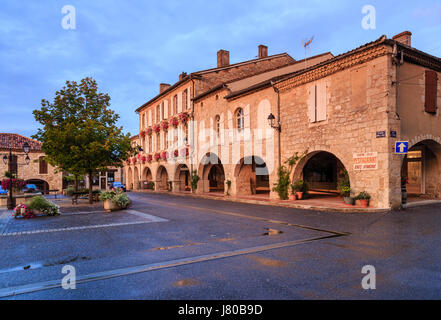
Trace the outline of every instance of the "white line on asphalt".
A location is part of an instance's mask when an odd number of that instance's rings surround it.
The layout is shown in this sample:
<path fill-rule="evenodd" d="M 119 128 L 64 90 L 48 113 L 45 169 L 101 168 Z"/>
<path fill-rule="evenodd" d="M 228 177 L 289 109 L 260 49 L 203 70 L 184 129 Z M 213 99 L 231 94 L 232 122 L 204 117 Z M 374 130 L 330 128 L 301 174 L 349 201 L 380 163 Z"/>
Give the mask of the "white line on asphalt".
<path fill-rule="evenodd" d="M 158 222 L 163 222 L 168 220 L 162 219 L 160 220 L 162 221 L 142 221 L 132 222 L 120 223 L 106 224 L 86 226 L 76 227 L 70 227 L 54 229 L 45 229 L 26 231 L 16 232 L 4 233 L 0 235 L 0 237 L 13 236 L 26 235 L 33 234 L 42 233 L 49 232 L 47 233 L 67 231 L 80 230 L 82 230 L 100 228 L 105 228 L 109 227 L 122 226 L 132 225 L 143 224 Z"/>
<path fill-rule="evenodd" d="M 83 283 L 125 276 L 152 271 L 191 264 L 243 255 L 287 247 L 308 243 L 314 241 L 343 236 L 341 235 L 329 235 L 325 236 L 277 243 L 260 246 L 228 251 L 205 255 L 184 258 L 163 262 L 123 268 L 94 273 L 77 277 L 76 283 Z M 57 279 L 9 288 L 0 289 L 0 298 L 8 297 L 23 294 L 52 289 L 61 287 L 61 280 Z"/>

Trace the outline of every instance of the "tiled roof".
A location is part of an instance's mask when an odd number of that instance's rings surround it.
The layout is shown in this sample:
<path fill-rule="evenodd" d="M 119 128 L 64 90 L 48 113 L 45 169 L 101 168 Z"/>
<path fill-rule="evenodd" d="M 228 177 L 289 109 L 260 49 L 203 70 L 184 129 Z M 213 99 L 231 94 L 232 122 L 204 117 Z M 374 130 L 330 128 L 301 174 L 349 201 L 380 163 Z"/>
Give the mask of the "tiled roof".
<path fill-rule="evenodd" d="M 281 53 L 279 54 L 271 55 L 263 58 L 259 58 L 250 60 L 228 65 L 228 66 L 196 71 L 187 75 L 177 82 L 158 94 L 153 98 L 148 101 L 135 110 L 135 112 L 139 112 L 145 107 L 173 90 L 178 87 L 182 84 L 189 80 L 196 79 L 202 79 L 204 75 L 216 73 L 223 70 L 236 69 L 248 65 L 255 65 L 262 62 L 269 60 L 277 59 L 278 60 L 286 58 L 291 60 L 290 64 L 296 61 L 287 53 Z M 256 74 L 254 73 L 250 74 L 246 74 L 241 77 L 232 80 L 237 80 Z M 281 68 L 278 66 L 273 69 Z M 266 71 L 271 71 L 267 69 Z M 219 81 L 220 84 L 222 81 Z"/>
<path fill-rule="evenodd" d="M 30 151 L 41 151 L 41 143 L 37 141 L 27 137 L 14 133 L 0 133 L 0 150 L 8 150 L 10 149 L 23 151 L 23 145 L 26 140 L 30 146 Z"/>

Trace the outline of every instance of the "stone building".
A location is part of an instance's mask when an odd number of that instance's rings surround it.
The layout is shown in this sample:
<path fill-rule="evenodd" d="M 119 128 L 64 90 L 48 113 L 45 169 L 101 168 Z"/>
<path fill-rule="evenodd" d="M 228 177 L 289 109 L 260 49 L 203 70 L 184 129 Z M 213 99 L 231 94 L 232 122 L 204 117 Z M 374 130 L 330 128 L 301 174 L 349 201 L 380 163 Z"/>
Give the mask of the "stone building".
<path fill-rule="evenodd" d="M 293 155 L 305 153 L 305 157 L 292 168 L 292 180 L 303 179 L 317 192 L 336 194 L 338 179 L 348 172 L 353 195 L 366 190 L 371 196 L 371 206 L 386 208 L 398 207 L 401 203 L 401 184 L 404 180 L 409 194 L 438 199 L 441 195 L 441 124 L 438 106 L 441 102 L 439 86 L 440 59 L 411 47 L 411 33 L 406 31 L 389 39 L 385 36 L 338 56 L 327 53 L 297 62 L 286 54 L 267 56 L 267 48 L 259 45 L 259 59 L 228 66 L 228 55 L 223 51 L 218 52 L 218 68 L 182 76 L 174 86 L 162 85 L 160 94 L 139 108 L 140 122 L 139 144 L 145 149 L 140 158 L 125 166 L 128 180 L 156 181 L 156 190 L 161 190 L 184 191 L 188 185 L 189 172 L 195 170 L 201 178 L 197 192 L 221 192 L 233 195 L 253 195 L 266 194 L 275 197 L 271 189 L 277 177 L 277 168 Z M 395 143 L 399 141 L 409 142 L 409 153 L 400 155 L 395 152 Z M 267 120 L 271 113 L 275 117 L 271 127 Z M 182 115 L 180 120 L 169 122 L 176 115 Z"/>
<path fill-rule="evenodd" d="M 6 165 L 3 161 L 0 161 L 0 179 L 3 179 L 5 171 L 16 172 L 18 173 L 18 178 L 24 180 L 29 184 L 35 184 L 39 190 L 45 193 L 51 190 L 57 190 L 61 191 L 63 186 L 62 172 L 57 172 L 54 167 L 53 167 L 44 160 L 45 155 L 41 150 L 41 143 L 35 140 L 13 133 L 0 133 L 0 153 L 2 160 L 4 156 L 9 156 L 9 151 L 12 150 L 13 159 L 13 163 L 8 162 Z M 28 155 L 30 159 L 27 165 L 25 160 L 26 156 L 23 150 L 23 145 L 26 141 L 30 146 L 30 151 Z"/>

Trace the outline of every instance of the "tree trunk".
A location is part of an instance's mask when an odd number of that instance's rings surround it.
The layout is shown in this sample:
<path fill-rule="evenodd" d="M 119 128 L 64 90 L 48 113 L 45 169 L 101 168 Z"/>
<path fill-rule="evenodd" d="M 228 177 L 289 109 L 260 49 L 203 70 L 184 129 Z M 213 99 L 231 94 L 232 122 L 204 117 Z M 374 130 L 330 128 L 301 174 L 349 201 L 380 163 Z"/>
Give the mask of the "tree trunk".
<path fill-rule="evenodd" d="M 74 188 L 75 192 L 78 192 L 78 176 L 76 175 L 74 175 Z"/>
<path fill-rule="evenodd" d="M 92 184 L 92 172 L 89 172 L 89 204 L 93 204 L 92 189 L 93 189 Z"/>

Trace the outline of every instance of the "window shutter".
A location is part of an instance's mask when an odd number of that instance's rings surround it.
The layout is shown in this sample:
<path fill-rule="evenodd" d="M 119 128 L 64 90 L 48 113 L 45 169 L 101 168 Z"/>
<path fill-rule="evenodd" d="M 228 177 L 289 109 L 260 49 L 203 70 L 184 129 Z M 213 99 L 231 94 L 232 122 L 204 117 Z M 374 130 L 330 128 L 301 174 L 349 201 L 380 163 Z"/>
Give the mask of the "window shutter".
<path fill-rule="evenodd" d="M 183 111 L 182 104 L 183 99 L 182 94 L 182 92 L 180 92 L 179 91 L 177 100 L 178 107 L 177 109 L 179 114 L 180 113 Z"/>
<path fill-rule="evenodd" d="M 316 122 L 316 85 L 314 85 L 310 87 L 308 91 L 308 102 L 307 100 L 308 108 L 308 113 L 309 121 L 312 122 Z"/>
<path fill-rule="evenodd" d="M 326 88 L 326 84 L 327 83 L 323 82 L 317 85 L 317 121 L 322 121 L 326 120 L 327 116 L 327 109 Z"/>
<path fill-rule="evenodd" d="M 164 110 L 164 114 L 165 114 L 164 118 L 167 119 L 169 115 L 168 104 L 168 100 L 165 100 Z"/>
<path fill-rule="evenodd" d="M 426 70 L 425 73 L 425 111 L 429 113 L 436 113 L 437 109 L 437 73 L 434 71 L 430 70 Z"/>

